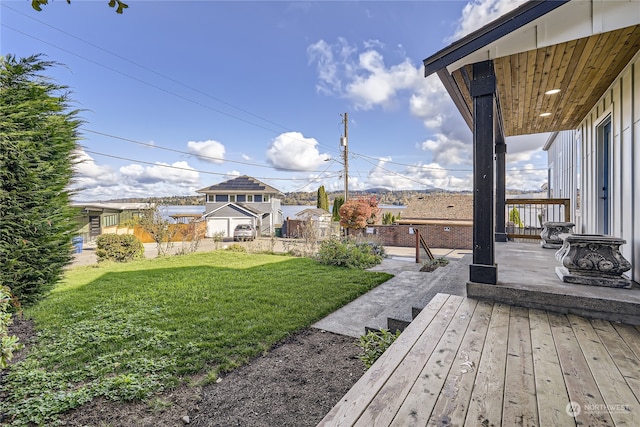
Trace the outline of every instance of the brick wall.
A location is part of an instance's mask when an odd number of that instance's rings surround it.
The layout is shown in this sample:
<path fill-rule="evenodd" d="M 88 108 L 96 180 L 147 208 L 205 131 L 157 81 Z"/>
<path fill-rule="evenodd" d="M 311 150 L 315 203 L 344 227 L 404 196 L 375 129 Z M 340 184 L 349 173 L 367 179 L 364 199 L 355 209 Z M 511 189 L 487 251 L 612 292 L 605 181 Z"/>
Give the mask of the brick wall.
<path fill-rule="evenodd" d="M 472 249 L 473 243 L 473 227 L 471 223 L 462 225 L 458 224 L 452 225 L 443 222 L 441 223 L 415 225 L 380 225 L 372 226 L 375 230 L 375 234 L 380 240 L 382 244 L 388 246 L 415 247 L 416 238 L 415 234 L 409 234 L 409 228 L 418 229 L 423 236 L 428 246 L 434 248 L 465 249 Z M 446 227 L 449 231 L 444 231 Z"/>

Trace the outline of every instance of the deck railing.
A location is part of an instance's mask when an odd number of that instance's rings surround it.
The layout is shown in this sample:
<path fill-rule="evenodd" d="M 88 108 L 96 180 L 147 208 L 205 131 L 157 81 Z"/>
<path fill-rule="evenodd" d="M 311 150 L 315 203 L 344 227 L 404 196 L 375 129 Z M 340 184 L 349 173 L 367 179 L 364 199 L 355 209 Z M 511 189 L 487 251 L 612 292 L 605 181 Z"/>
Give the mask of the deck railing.
<path fill-rule="evenodd" d="M 570 222 L 570 199 L 560 199 L 556 198 L 548 199 L 523 199 L 513 198 L 505 200 L 505 220 L 507 237 L 511 239 L 540 239 L 540 234 L 542 230 L 542 224 L 545 222 Z"/>

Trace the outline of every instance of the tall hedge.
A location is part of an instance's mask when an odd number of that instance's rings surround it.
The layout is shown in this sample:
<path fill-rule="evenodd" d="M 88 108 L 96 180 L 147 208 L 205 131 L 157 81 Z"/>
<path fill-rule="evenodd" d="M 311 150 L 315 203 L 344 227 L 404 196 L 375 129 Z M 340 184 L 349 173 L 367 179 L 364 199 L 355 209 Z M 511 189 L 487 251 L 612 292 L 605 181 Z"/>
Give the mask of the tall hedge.
<path fill-rule="evenodd" d="M 77 214 L 71 207 L 68 187 L 72 178 L 73 154 L 77 146 L 79 121 L 76 111 L 70 110 L 66 87 L 57 84 L 41 74 L 55 64 L 44 60 L 38 55 L 19 59 L 11 55 L 0 59 L 0 287 L 7 285 L 23 305 L 31 305 L 43 297 L 61 277 L 64 268 L 71 260 L 72 247 L 71 242 L 76 225 L 73 221 Z"/>
<path fill-rule="evenodd" d="M 323 209 L 328 212 L 329 210 L 329 205 L 328 196 L 327 194 L 324 186 L 320 186 L 317 191 L 317 208 Z"/>

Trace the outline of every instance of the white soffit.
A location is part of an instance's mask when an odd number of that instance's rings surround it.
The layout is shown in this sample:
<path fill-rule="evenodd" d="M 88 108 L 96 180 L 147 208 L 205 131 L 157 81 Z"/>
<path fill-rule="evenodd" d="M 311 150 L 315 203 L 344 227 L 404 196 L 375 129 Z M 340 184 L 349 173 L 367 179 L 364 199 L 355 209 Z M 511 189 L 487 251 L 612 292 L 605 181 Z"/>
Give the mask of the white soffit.
<path fill-rule="evenodd" d="M 640 0 L 575 0 L 567 3 L 541 17 L 455 62 L 449 65 L 447 69 L 450 73 L 466 65 L 486 60 L 507 56 L 573 40 L 640 24 Z"/>

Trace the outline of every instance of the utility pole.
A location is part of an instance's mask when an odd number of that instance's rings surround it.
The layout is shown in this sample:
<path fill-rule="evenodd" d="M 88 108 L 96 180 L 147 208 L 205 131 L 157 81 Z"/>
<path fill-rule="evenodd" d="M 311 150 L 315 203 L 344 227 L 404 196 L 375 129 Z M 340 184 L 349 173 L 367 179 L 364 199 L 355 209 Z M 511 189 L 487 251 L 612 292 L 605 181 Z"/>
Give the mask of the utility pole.
<path fill-rule="evenodd" d="M 343 117 L 344 131 L 344 136 L 340 140 L 341 145 L 344 147 L 344 156 L 343 160 L 344 170 L 344 201 L 347 202 L 349 192 L 348 187 L 348 113 L 344 113 Z"/>

